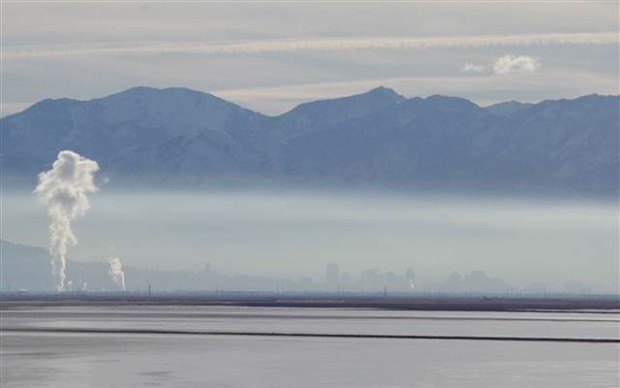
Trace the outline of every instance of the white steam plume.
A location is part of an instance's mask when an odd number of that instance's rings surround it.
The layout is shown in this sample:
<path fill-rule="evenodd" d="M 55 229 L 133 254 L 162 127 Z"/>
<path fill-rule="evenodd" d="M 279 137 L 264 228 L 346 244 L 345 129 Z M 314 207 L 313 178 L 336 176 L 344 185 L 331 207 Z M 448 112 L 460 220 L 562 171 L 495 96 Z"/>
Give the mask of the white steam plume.
<path fill-rule="evenodd" d="M 38 185 L 33 193 L 48 206 L 48 213 L 52 220 L 50 227 L 51 244 L 49 249 L 52 256 L 52 273 L 55 283 L 56 290 L 60 292 L 65 289 L 65 275 L 67 246 L 77 244 L 77 240 L 71 228 L 71 223 L 73 219 L 84 214 L 90 207 L 86 194 L 96 192 L 98 189 L 93 180 L 94 173 L 99 170 L 98 164 L 72 151 L 64 150 L 59 153 L 50 171 L 40 173 L 38 177 Z"/>
<path fill-rule="evenodd" d="M 118 257 L 110 259 L 110 267 L 109 274 L 114 282 L 117 286 L 119 290 L 124 291 L 126 290 L 124 273 L 122 270 L 122 264 L 119 258 Z"/>

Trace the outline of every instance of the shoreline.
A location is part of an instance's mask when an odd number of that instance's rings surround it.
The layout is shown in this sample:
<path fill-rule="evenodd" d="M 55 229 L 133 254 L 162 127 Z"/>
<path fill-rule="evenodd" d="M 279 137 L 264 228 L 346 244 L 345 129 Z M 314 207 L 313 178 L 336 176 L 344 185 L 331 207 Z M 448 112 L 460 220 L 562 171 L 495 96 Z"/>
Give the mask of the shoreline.
<path fill-rule="evenodd" d="M 0 333 L 17 333 L 32 334 L 36 333 L 77 334 L 88 334 L 163 335 L 210 336 L 249 337 L 283 337 L 306 338 L 329 338 L 352 339 L 379 339 L 402 340 L 438 340 L 461 341 L 501 341 L 524 342 L 553 342 L 576 343 L 607 344 L 620 344 L 620 339 L 608 338 L 578 338 L 562 337 L 482 336 L 444 335 L 407 335 L 373 334 L 311 333 L 272 332 L 250 331 L 211 331 L 177 330 L 137 329 L 108 329 L 86 328 L 63 328 L 51 327 L 47 328 L 31 327 L 20 327 L 18 328 L 0 328 Z"/>
<path fill-rule="evenodd" d="M 609 313 L 620 312 L 620 298 L 616 296 L 578 296 L 574 297 L 560 296 L 449 296 L 442 295 L 434 296 L 425 295 L 405 296 L 349 295 L 270 295 L 246 293 L 192 294 L 157 294 L 149 296 L 141 294 L 121 293 L 109 294 L 97 293 L 67 294 L 40 294 L 26 295 L 20 294 L 0 295 L 0 310 L 9 310 L 27 307 L 68 307 L 91 306 L 209 306 L 287 308 L 325 308 L 368 309 L 406 311 L 469 311 L 492 312 L 540 312 Z"/>

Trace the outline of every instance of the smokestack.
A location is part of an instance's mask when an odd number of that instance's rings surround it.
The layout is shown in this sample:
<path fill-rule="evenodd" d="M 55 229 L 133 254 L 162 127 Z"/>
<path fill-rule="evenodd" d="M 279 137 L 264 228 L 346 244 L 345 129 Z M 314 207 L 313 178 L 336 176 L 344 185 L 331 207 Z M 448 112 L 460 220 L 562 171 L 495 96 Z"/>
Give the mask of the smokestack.
<path fill-rule="evenodd" d="M 122 270 L 122 264 L 119 258 L 117 257 L 110 260 L 110 267 L 109 274 L 116 285 L 120 291 L 126 291 L 124 273 Z"/>
<path fill-rule="evenodd" d="M 415 272 L 410 268 L 408 269 L 407 269 L 405 277 L 408 283 L 409 283 L 409 287 L 410 291 L 413 291 L 415 288 Z"/>
<path fill-rule="evenodd" d="M 86 213 L 90 206 L 86 194 L 96 192 L 98 189 L 93 180 L 94 173 L 99 170 L 98 164 L 72 151 L 64 150 L 59 153 L 51 170 L 38 174 L 38 184 L 33 193 L 48 206 L 48 213 L 52 220 L 50 227 L 50 253 L 52 257 L 52 273 L 55 284 L 55 289 L 60 292 L 64 291 L 66 278 L 65 274 L 67 246 L 77 244 L 77 240 L 71 228 L 71 223 L 73 219 Z"/>

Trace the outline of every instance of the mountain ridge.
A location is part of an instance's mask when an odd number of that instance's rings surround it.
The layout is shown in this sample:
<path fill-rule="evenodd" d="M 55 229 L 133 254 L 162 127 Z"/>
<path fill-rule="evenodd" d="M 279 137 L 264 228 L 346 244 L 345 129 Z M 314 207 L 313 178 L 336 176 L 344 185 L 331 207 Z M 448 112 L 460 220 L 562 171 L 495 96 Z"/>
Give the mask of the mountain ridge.
<path fill-rule="evenodd" d="M 374 91 L 385 90 L 398 96 L 405 100 L 416 99 L 425 99 L 435 97 L 456 98 L 466 100 L 483 109 L 487 109 L 506 104 L 518 104 L 528 106 L 549 102 L 568 101 L 591 97 L 616 98 L 620 98 L 620 95 L 592 93 L 571 98 L 558 98 L 546 99 L 535 102 L 525 102 L 514 100 L 496 102 L 485 106 L 476 103 L 466 98 L 439 94 L 435 94 L 424 97 L 415 96 L 407 98 L 398 93 L 394 89 L 383 86 L 379 86 L 364 92 L 339 97 L 325 98 L 300 103 L 287 111 L 274 115 L 268 115 L 256 110 L 248 108 L 236 103 L 217 96 L 217 94 L 202 91 L 186 87 L 164 87 L 160 88 L 156 87 L 140 85 L 131 87 L 102 97 L 97 97 L 86 99 L 81 99 L 65 97 L 53 98 L 46 98 L 36 102 L 21 111 L 12 113 L 0 118 L 0 120 L 21 114 L 38 105 L 44 103 L 63 101 L 79 103 L 86 103 L 105 99 L 115 96 L 142 90 L 161 92 L 172 91 L 185 91 L 194 94 L 209 96 L 228 103 L 236 105 L 240 108 L 250 111 L 269 118 L 276 118 L 285 115 L 302 106 L 319 102 L 338 100 L 365 95 Z"/>
<path fill-rule="evenodd" d="M 26 180 L 31 184 L 37 173 L 49 167 L 60 149 L 71 149 L 99 162 L 104 173 L 117 182 L 131 181 L 137 184 L 196 186 L 216 184 L 227 181 L 259 181 L 340 187 L 366 185 L 379 188 L 412 190 L 493 192 L 572 193 L 583 195 L 616 195 L 618 191 L 618 96 L 587 95 L 573 99 L 546 100 L 538 103 L 508 102 L 482 107 L 464 98 L 438 95 L 406 98 L 389 88 L 379 87 L 361 94 L 304 103 L 278 116 L 266 116 L 210 94 L 185 88 L 164 88 L 136 87 L 104 97 L 83 101 L 63 98 L 43 100 L 23 111 L 1 119 L 3 135 L 3 164 L 10 181 Z"/>

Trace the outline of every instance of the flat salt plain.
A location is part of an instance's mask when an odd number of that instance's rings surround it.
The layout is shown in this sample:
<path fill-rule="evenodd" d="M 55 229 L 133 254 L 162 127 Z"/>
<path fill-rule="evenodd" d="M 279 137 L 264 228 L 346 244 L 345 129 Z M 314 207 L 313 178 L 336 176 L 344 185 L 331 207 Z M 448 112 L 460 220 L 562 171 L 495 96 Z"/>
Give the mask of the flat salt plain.
<path fill-rule="evenodd" d="M 277 333 L 523 337 L 579 339 L 620 339 L 620 314 L 614 312 L 605 314 L 572 312 L 490 312 L 394 311 L 364 309 L 195 306 L 25 306 L 2 311 L 1 387 L 143 387 L 153 386 L 192 387 L 620 387 L 618 364 L 620 357 L 620 343 L 610 343 L 368 338 L 282 337 L 239 335 L 233 333 Z M 216 335 L 184 334 L 165 334 L 166 331 L 224 333 Z M 146 331 L 161 331 L 157 335 Z"/>

